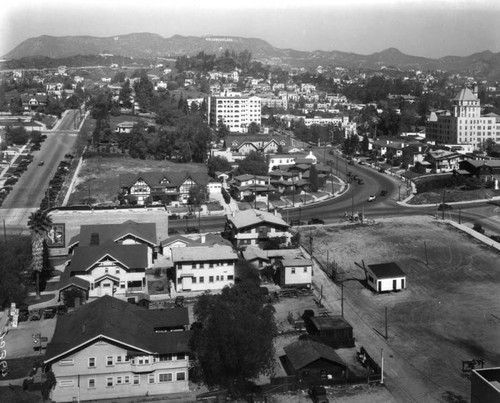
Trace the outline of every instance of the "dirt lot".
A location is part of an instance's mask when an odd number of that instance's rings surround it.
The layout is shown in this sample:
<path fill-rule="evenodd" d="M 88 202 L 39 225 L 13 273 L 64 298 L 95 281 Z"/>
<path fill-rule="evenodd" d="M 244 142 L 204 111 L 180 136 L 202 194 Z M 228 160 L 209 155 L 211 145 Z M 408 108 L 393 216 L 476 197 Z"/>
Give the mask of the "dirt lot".
<path fill-rule="evenodd" d="M 446 191 L 445 198 L 446 203 L 452 202 L 469 201 L 481 199 L 491 199 L 489 198 L 500 196 L 500 190 L 488 189 L 466 190 L 451 189 Z M 443 191 L 435 191 L 433 192 L 428 192 L 417 194 L 407 203 L 415 205 L 426 204 L 439 204 L 443 202 Z"/>
<path fill-rule="evenodd" d="M 363 264 L 395 262 L 406 272 L 408 289 L 401 292 L 376 295 L 359 281 L 345 282 L 344 292 L 346 319 L 353 325 L 355 338 L 375 354 L 385 348 L 387 387 L 399 401 L 453 401 L 442 397 L 445 393 L 466 398 L 470 395 L 470 382 L 461 372 L 461 360 L 484 358 L 488 367 L 500 365 L 500 341 L 498 334 L 500 327 L 500 308 L 496 291 L 500 283 L 498 272 L 498 253 L 469 236 L 443 222 L 439 222 L 427 217 L 384 220 L 372 226 L 329 226 L 317 229 L 314 233 L 314 255 L 325 264 L 328 250 L 330 262 L 334 260 L 344 271 L 345 278 L 364 278 L 364 271 L 354 263 Z M 339 305 L 339 287 L 327 279 L 326 274 L 316 273 L 315 285 L 323 284 L 328 304 L 334 311 Z M 384 340 L 384 311 L 388 309 L 388 339 Z"/>
<path fill-rule="evenodd" d="M 206 167 L 202 164 L 190 163 L 176 163 L 168 161 L 142 160 L 119 156 L 121 157 L 93 157 L 85 160 L 79 174 L 75 188 L 70 197 L 68 205 L 77 204 L 82 204 L 82 200 L 88 199 L 90 192 L 90 197 L 97 203 L 103 203 L 115 200 L 121 187 L 119 179 L 119 174 L 136 173 L 142 171 L 158 171 L 179 172 L 183 171 L 192 172 L 206 171 Z"/>

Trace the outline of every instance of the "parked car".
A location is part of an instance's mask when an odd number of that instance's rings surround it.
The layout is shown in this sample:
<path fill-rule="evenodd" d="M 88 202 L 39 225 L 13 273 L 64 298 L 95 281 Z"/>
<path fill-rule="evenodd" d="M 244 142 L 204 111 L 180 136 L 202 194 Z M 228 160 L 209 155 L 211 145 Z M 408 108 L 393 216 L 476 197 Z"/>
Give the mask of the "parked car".
<path fill-rule="evenodd" d="M 41 316 L 39 310 L 32 310 L 34 311 L 30 311 L 30 316 L 29 320 L 32 321 L 37 321 L 41 319 Z"/>
<path fill-rule="evenodd" d="M 43 310 L 43 318 L 46 319 L 50 319 L 55 317 L 57 312 L 57 309 L 54 307 L 50 307 Z"/>
<path fill-rule="evenodd" d="M 180 218 L 181 217 L 177 214 L 171 214 L 169 217 L 170 220 L 179 220 Z"/>
<path fill-rule="evenodd" d="M 320 386 L 312 386 L 308 391 L 308 393 L 312 401 L 316 403 L 329 403 L 329 401 L 327 397 L 326 389 L 324 387 Z"/>
<path fill-rule="evenodd" d="M 196 218 L 196 214 L 191 212 L 183 216 L 184 219 L 194 219 Z"/>
<path fill-rule="evenodd" d="M 20 322 L 27 321 L 29 318 L 29 311 L 25 309 L 23 309 L 19 311 L 18 320 Z"/>
<path fill-rule="evenodd" d="M 168 235 L 172 235 L 179 234 L 179 231 L 178 230 L 173 228 L 169 228 L 168 231 Z"/>
<path fill-rule="evenodd" d="M 290 223 L 291 226 L 298 226 L 305 225 L 305 222 L 300 220 L 292 220 Z"/>
<path fill-rule="evenodd" d="M 317 218 L 311 218 L 308 222 L 309 225 L 320 224 L 325 224 L 324 220 Z"/>
<path fill-rule="evenodd" d="M 57 314 L 59 315 L 63 315 L 67 313 L 67 307 L 64 305 L 59 305 L 57 308 Z"/>
<path fill-rule="evenodd" d="M 370 195 L 367 200 L 369 202 L 371 202 L 375 200 L 376 198 L 376 196 L 374 195 Z"/>
<path fill-rule="evenodd" d="M 358 183 L 359 185 L 363 185 L 364 183 L 363 179 L 359 178 L 358 179 Z"/>
<path fill-rule="evenodd" d="M 38 166 L 43 166 L 44 165 L 44 161 L 40 161 L 38 164 Z"/>
<path fill-rule="evenodd" d="M 448 204 L 439 204 L 438 209 L 440 211 L 447 210 L 451 210 L 452 208 L 452 206 Z"/>
<path fill-rule="evenodd" d="M 354 160 L 353 162 L 352 160 L 348 162 L 348 165 L 354 165 Z"/>
<path fill-rule="evenodd" d="M 386 190 L 382 190 L 380 193 L 381 198 L 382 197 L 385 197 L 386 196 L 388 192 Z"/>

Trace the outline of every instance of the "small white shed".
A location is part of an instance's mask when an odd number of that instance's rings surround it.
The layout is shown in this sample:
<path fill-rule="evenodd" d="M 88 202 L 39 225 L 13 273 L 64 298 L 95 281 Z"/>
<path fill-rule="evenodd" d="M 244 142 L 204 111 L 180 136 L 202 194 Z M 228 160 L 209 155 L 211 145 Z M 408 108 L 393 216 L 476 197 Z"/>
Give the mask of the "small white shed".
<path fill-rule="evenodd" d="M 402 269 L 394 262 L 386 263 L 368 265 L 366 269 L 367 273 L 367 283 L 375 292 L 398 291 L 406 289 L 406 276 Z"/>

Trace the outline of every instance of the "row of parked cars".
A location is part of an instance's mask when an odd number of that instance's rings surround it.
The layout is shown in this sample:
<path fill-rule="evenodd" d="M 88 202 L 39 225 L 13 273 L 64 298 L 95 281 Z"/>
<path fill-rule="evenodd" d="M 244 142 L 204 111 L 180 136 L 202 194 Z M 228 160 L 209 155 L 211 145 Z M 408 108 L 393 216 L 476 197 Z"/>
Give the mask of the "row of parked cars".
<path fill-rule="evenodd" d="M 307 225 L 321 225 L 325 224 L 324 220 L 317 218 L 311 218 L 307 223 Z M 306 222 L 301 220 L 292 220 L 290 223 L 291 226 L 295 226 L 306 225 Z"/>
<path fill-rule="evenodd" d="M 53 318 L 57 315 L 63 315 L 67 313 L 67 308 L 64 304 L 59 306 L 56 306 L 39 309 L 30 310 L 24 309 L 20 310 L 18 320 L 19 322 L 26 321 L 35 321 L 43 319 L 49 319 Z"/>

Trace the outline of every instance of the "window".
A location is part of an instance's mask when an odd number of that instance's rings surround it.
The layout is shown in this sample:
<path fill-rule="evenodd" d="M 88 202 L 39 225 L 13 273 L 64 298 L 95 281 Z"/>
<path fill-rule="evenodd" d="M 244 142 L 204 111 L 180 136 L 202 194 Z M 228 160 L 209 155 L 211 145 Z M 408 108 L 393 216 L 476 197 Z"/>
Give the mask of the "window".
<path fill-rule="evenodd" d="M 120 270 L 118 269 L 116 269 L 115 272 L 115 274 L 119 275 L 120 274 Z"/>
<path fill-rule="evenodd" d="M 126 375 L 128 376 L 124 376 L 124 382 L 125 384 L 129 384 L 130 382 L 130 376 Z"/>
<path fill-rule="evenodd" d="M 95 368 L 95 359 L 96 358 L 92 357 L 88 359 L 88 367 L 91 368 Z"/>
<path fill-rule="evenodd" d="M 112 366 L 113 364 L 113 356 L 108 356 L 106 359 L 106 365 L 108 366 Z"/>
<path fill-rule="evenodd" d="M 193 263 L 192 265 L 192 269 L 196 269 L 196 265 L 197 267 L 196 263 Z"/>
<path fill-rule="evenodd" d="M 218 276 L 216 276 L 216 281 L 220 281 L 220 277 Z"/>
<path fill-rule="evenodd" d="M 197 278 L 195 277 L 192 278 L 192 282 L 193 284 L 197 283 Z"/>
<path fill-rule="evenodd" d="M 172 373 L 161 373 L 163 374 L 159 374 L 159 382 L 172 382 Z"/>
<path fill-rule="evenodd" d="M 214 267 L 214 263 L 212 262 L 209 263 L 209 268 L 213 268 Z"/>
<path fill-rule="evenodd" d="M 148 382 L 149 384 L 154 383 L 155 383 L 155 375 L 153 374 L 149 374 L 148 377 Z"/>
<path fill-rule="evenodd" d="M 176 359 L 179 360 L 185 360 L 186 356 L 186 354 L 184 353 L 179 353 L 176 355 Z"/>
<path fill-rule="evenodd" d="M 178 381 L 182 381 L 186 380 L 186 376 L 184 372 L 180 372 L 176 373 L 176 380 Z"/>
<path fill-rule="evenodd" d="M 204 283 L 204 277 L 202 276 L 200 277 L 199 278 L 199 283 Z"/>
<path fill-rule="evenodd" d="M 138 375 L 134 375 L 133 378 L 133 385 L 139 385 L 140 383 L 140 376 Z"/>
<path fill-rule="evenodd" d="M 122 363 L 122 356 L 118 355 L 120 356 L 116 356 L 116 363 L 118 364 Z"/>
<path fill-rule="evenodd" d="M 119 375 L 116 379 L 116 384 L 122 384 L 122 377 L 120 376 Z"/>
<path fill-rule="evenodd" d="M 108 273 L 109 270 L 106 266 L 105 271 L 105 273 Z"/>
<path fill-rule="evenodd" d="M 88 379 L 88 388 L 95 388 L 95 379 L 91 378 L 92 379 Z"/>
<path fill-rule="evenodd" d="M 227 278 L 229 280 L 233 280 L 234 278 L 234 276 L 232 275 L 228 275 Z"/>
<path fill-rule="evenodd" d="M 209 283 L 213 283 L 214 281 L 214 277 L 213 276 L 209 276 Z"/>
<path fill-rule="evenodd" d="M 295 268 L 291 268 L 291 273 L 294 274 L 295 274 Z"/>
<path fill-rule="evenodd" d="M 107 379 L 106 377 L 106 386 L 109 387 L 113 387 L 113 379 L 112 377 L 108 377 Z"/>
<path fill-rule="evenodd" d="M 72 379 L 64 379 L 59 381 L 59 386 L 62 387 L 73 387 L 74 385 L 74 380 Z"/>
<path fill-rule="evenodd" d="M 308 271 L 308 267 L 304 267 L 304 273 L 307 273 Z"/>

